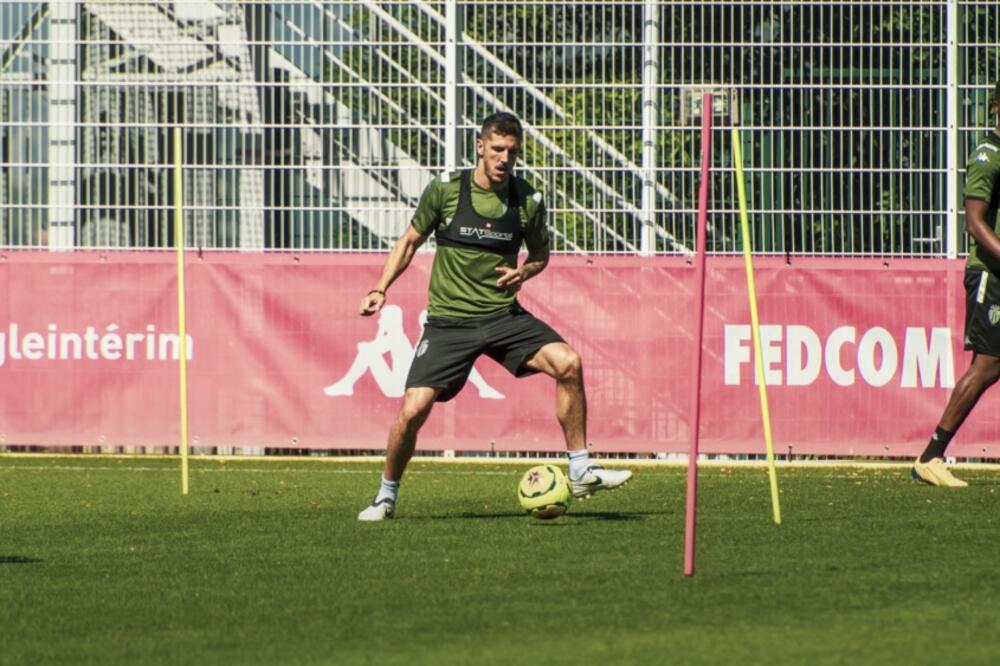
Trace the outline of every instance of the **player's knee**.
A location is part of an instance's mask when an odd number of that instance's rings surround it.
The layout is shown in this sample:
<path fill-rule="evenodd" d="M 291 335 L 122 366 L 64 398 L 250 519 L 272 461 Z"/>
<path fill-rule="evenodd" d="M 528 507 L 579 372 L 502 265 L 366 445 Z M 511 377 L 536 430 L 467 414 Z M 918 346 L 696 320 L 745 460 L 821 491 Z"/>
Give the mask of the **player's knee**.
<path fill-rule="evenodd" d="M 401 408 L 398 419 L 403 425 L 408 427 L 412 426 L 419 427 L 427 417 L 433 405 L 433 401 L 427 401 L 407 395 Z"/>
<path fill-rule="evenodd" d="M 570 348 L 568 348 L 561 353 L 554 364 L 556 370 L 557 378 L 561 380 L 579 380 L 582 376 L 582 359 L 576 351 Z"/>
<path fill-rule="evenodd" d="M 401 409 L 397 418 L 397 427 L 401 432 L 415 434 L 420 430 L 425 420 L 420 411 L 413 408 L 405 407 Z"/>
<path fill-rule="evenodd" d="M 977 355 L 970 370 L 972 370 L 972 377 L 975 383 L 982 389 L 988 388 L 1000 380 L 1000 358 L 981 356 Z"/>
<path fill-rule="evenodd" d="M 992 364 L 983 372 L 981 380 L 984 387 L 989 387 L 996 383 L 1000 377 L 1000 364 Z"/>
<path fill-rule="evenodd" d="M 400 411 L 399 416 L 400 421 L 405 425 L 408 425 L 420 422 L 426 410 L 419 405 L 409 404 L 404 404 Z"/>

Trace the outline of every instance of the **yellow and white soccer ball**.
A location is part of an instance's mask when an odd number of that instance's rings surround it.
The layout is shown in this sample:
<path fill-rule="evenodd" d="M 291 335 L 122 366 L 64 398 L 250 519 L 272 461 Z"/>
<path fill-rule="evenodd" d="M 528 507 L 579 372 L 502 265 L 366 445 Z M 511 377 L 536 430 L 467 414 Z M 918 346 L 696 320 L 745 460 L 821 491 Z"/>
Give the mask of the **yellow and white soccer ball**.
<path fill-rule="evenodd" d="M 529 469 L 522 478 L 518 487 L 518 498 L 522 507 L 535 518 L 544 519 L 554 519 L 566 513 L 573 498 L 569 482 L 561 469 L 553 465 L 541 465 Z"/>

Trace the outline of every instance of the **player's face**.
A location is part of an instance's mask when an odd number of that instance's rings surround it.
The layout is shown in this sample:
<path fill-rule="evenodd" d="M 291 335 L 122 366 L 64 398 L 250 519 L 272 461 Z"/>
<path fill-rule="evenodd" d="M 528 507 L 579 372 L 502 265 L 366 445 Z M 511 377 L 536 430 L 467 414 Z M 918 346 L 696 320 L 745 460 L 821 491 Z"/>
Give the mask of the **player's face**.
<path fill-rule="evenodd" d="M 484 167 L 484 172 L 490 183 L 499 185 L 504 183 L 513 171 L 520 149 L 519 141 L 515 136 L 490 133 L 477 139 L 476 145 L 477 153 Z"/>

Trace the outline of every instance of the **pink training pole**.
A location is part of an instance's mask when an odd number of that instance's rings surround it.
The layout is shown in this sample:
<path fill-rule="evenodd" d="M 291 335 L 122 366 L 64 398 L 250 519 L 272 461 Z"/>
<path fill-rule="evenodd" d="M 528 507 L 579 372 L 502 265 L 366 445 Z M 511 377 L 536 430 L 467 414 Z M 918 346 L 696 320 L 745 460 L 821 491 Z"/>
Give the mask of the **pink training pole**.
<path fill-rule="evenodd" d="M 706 257 L 706 232 L 709 186 L 709 169 L 711 158 L 712 94 L 704 93 L 702 100 L 701 159 L 697 217 L 695 266 L 696 270 L 695 277 L 697 289 L 695 370 L 691 402 L 692 406 L 691 440 L 688 469 L 685 521 L 684 574 L 689 577 L 694 575 L 697 492 L 697 463 L 699 439 L 702 361 L 703 322 Z"/>

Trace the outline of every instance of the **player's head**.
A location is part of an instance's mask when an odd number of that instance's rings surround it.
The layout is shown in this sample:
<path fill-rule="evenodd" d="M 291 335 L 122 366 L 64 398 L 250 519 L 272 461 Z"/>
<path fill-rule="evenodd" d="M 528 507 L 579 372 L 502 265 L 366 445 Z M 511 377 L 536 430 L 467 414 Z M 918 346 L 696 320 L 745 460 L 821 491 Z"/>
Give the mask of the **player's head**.
<path fill-rule="evenodd" d="M 483 139 L 491 135 L 496 134 L 515 137 L 520 142 L 523 138 L 523 128 L 518 118 L 513 114 L 505 112 L 497 112 L 486 117 L 483 121 L 480 132 L 479 138 Z"/>
<path fill-rule="evenodd" d="M 501 185 L 508 179 L 513 170 L 520 151 L 523 134 L 523 128 L 517 117 L 509 113 L 497 112 L 484 119 L 480 132 L 476 140 L 476 150 L 486 176 L 492 184 Z"/>

